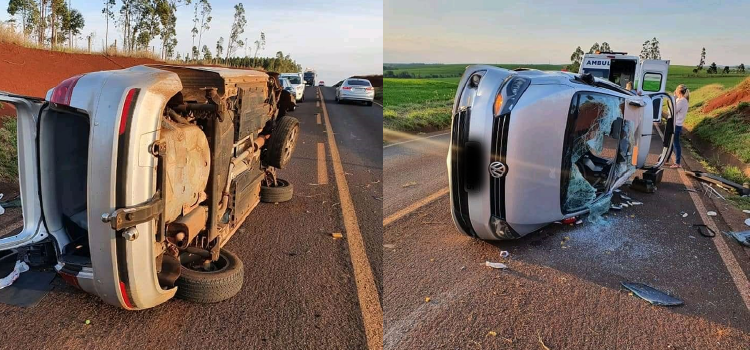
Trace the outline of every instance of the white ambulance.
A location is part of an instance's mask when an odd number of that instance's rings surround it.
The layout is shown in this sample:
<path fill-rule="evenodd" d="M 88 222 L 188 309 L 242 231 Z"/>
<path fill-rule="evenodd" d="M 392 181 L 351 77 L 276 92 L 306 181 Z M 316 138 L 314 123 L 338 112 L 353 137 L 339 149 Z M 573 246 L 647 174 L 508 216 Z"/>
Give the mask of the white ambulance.
<path fill-rule="evenodd" d="M 633 90 L 644 95 L 651 95 L 665 91 L 670 60 L 641 59 L 637 56 L 629 55 L 624 52 L 598 52 L 594 54 L 585 54 L 581 63 L 579 74 L 589 73 L 595 77 L 607 80 L 625 88 L 631 81 Z M 662 105 L 661 99 L 654 99 L 654 121 L 660 121 Z"/>

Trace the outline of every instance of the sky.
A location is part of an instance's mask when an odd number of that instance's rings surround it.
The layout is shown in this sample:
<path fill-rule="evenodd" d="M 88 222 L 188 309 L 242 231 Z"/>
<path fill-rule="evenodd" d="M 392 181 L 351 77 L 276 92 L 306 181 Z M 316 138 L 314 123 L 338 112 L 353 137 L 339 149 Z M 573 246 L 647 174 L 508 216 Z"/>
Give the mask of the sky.
<path fill-rule="evenodd" d="M 266 48 L 257 55 L 262 56 L 275 56 L 277 50 L 289 55 L 305 68 L 317 70 L 319 80 L 324 80 L 328 86 L 351 75 L 382 74 L 383 44 L 383 1 L 311 0 L 286 0 L 282 1 L 262 0 L 210 0 L 213 9 L 211 27 L 204 35 L 201 45 L 206 44 L 214 54 L 217 40 L 220 36 L 225 38 L 224 48 L 231 30 L 235 4 L 242 2 L 246 12 L 247 25 L 241 40 L 247 39 L 251 43 L 258 39 L 262 30 L 266 35 Z M 105 36 L 105 19 L 102 13 L 103 0 L 72 0 L 72 6 L 83 14 L 86 23 L 76 46 L 85 47 L 87 34 L 95 33 L 94 48 L 102 48 Z M 178 44 L 176 50 L 183 55 L 191 50 L 194 5 L 183 5 L 178 8 L 176 29 Z M 10 17 L 7 11 L 8 0 L 0 0 L 0 20 L 7 21 Z M 110 21 L 109 41 L 118 38 L 118 44 L 123 41 L 118 27 L 113 28 Z M 161 43 L 158 38 L 151 42 L 159 53 Z M 235 53 L 244 56 L 245 49 L 241 48 Z M 117 0 L 116 10 L 121 6 L 121 0 Z M 252 56 L 248 46 L 247 55 Z"/>
<path fill-rule="evenodd" d="M 707 49 L 706 64 L 729 65 L 750 64 L 750 1 L 674 1 L 670 0 L 628 1 L 585 0 L 573 1 L 533 1 L 517 2 L 493 0 L 430 1 L 410 0 L 384 0 L 384 63 L 495 63 L 560 64 L 569 63 L 571 55 L 579 45 L 586 53 L 595 42 L 608 42 L 613 50 L 638 55 L 644 42 L 654 37 L 658 38 L 662 58 L 678 65 L 698 65 L 702 46 Z"/>

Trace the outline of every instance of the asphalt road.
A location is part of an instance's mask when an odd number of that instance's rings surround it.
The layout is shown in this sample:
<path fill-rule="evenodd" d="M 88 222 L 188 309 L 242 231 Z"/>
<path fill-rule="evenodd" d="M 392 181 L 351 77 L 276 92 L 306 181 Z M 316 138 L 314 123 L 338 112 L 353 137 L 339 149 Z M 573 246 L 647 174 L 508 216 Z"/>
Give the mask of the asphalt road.
<path fill-rule="evenodd" d="M 0 305 L 0 316 L 4 321 L 0 331 L 0 348 L 64 348 L 131 349 L 141 348 L 294 349 L 362 349 L 368 347 L 352 261 L 353 254 L 348 246 L 349 233 L 345 231 L 341 206 L 324 119 L 319 123 L 316 114 L 322 110 L 315 98 L 317 88 L 308 88 L 305 93 L 306 99 L 292 115 L 300 120 L 301 134 L 290 168 L 279 171 L 279 176 L 294 184 L 295 195 L 292 201 L 278 204 L 259 204 L 226 247 L 240 256 L 245 266 L 245 283 L 239 294 L 232 299 L 216 304 L 204 305 L 172 300 L 155 308 L 142 311 L 125 311 L 105 304 L 96 297 L 79 291 L 56 278 L 54 289 L 34 308 L 24 308 Z M 375 277 L 376 301 L 382 297 L 382 108 L 350 104 L 335 105 L 332 88 L 321 88 L 326 99 L 331 126 L 334 133 L 363 241 L 367 260 Z M 318 143 L 325 149 L 325 185 L 318 182 Z M 5 226 L 20 218 L 18 211 L 10 211 L 0 218 Z M 343 233 L 345 239 L 332 239 L 333 232 Z"/>
<path fill-rule="evenodd" d="M 448 195 L 435 195 L 433 201 L 421 201 L 447 187 L 445 158 L 450 136 L 433 133 L 418 139 L 384 146 L 384 217 L 387 224 L 384 233 L 384 349 L 391 349 L 653 349 L 748 349 L 750 342 L 750 310 L 741 295 L 750 285 L 737 284 L 750 273 L 750 251 L 720 233 L 714 239 L 700 236 L 691 225 L 703 220 L 677 170 L 667 170 L 656 194 L 644 194 L 622 187 L 623 192 L 645 204 L 610 213 L 605 224 L 553 225 L 515 241 L 485 243 L 457 232 L 452 222 Z M 683 299 L 685 306 L 669 308 L 653 306 L 620 288 L 622 281 L 645 283 Z M 703 209 L 720 213 L 713 220 L 721 231 L 748 229 L 742 223 L 746 215 L 722 201 L 697 194 Z M 484 266 L 486 261 L 506 263 L 508 270 L 495 270 Z M 654 141 L 651 154 L 656 154 L 661 142 Z M 509 258 L 500 258 L 500 251 L 509 251 Z M 689 158 L 688 166 L 695 168 L 698 164 Z M 680 217 L 682 211 L 689 213 L 687 218 Z"/>

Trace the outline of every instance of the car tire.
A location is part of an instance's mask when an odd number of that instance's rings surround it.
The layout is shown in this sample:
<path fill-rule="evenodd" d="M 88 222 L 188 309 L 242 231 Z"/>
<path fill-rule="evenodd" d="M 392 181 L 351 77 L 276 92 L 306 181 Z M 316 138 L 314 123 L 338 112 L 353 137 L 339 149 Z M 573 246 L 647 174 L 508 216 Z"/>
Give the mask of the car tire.
<path fill-rule="evenodd" d="M 292 199 L 293 195 L 293 185 L 287 181 L 282 179 L 277 179 L 277 186 L 268 186 L 262 183 L 260 193 L 260 201 L 267 203 L 280 203 L 288 201 Z"/>
<path fill-rule="evenodd" d="M 299 134 L 299 122 L 296 118 L 289 116 L 283 116 L 278 120 L 271 136 L 267 143 L 267 150 L 264 161 L 266 164 L 279 169 L 283 169 L 290 160 L 296 146 Z"/>
<path fill-rule="evenodd" d="M 236 295 L 242 288 L 244 277 L 244 267 L 242 261 L 235 254 L 221 248 L 218 262 L 221 261 L 223 265 L 219 270 L 207 272 L 194 270 L 181 265 L 181 274 L 174 284 L 177 286 L 176 297 L 187 301 L 199 303 L 214 303 L 226 300 Z"/>
<path fill-rule="evenodd" d="M 368 106 L 372 106 L 373 104 L 373 102 L 371 101 L 367 101 L 366 104 Z"/>

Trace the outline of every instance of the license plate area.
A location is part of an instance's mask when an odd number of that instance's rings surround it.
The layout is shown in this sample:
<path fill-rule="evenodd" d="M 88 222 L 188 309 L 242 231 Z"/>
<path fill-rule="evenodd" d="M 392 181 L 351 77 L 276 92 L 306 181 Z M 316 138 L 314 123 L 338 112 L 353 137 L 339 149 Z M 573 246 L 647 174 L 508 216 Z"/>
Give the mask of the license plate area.
<path fill-rule="evenodd" d="M 469 141 L 465 143 L 463 152 L 464 164 L 464 170 L 463 168 L 465 182 L 464 183 L 464 190 L 468 192 L 476 192 L 481 187 L 482 175 L 483 154 L 481 145 L 479 142 Z"/>

